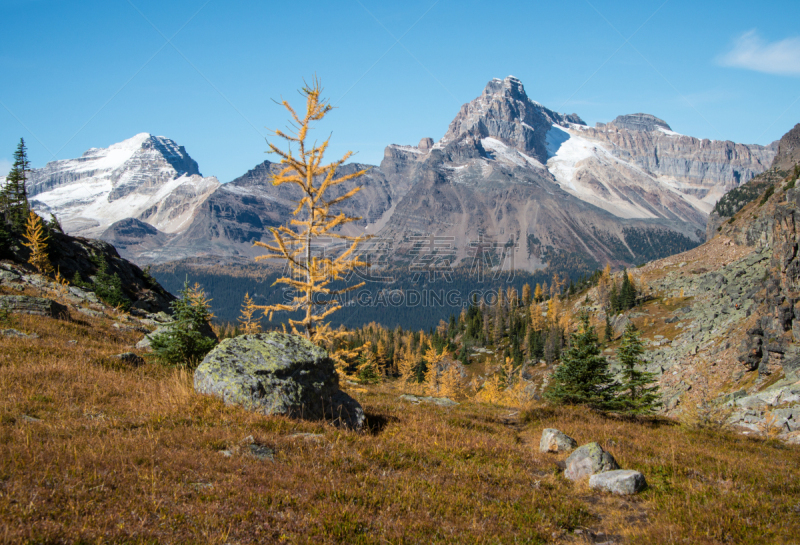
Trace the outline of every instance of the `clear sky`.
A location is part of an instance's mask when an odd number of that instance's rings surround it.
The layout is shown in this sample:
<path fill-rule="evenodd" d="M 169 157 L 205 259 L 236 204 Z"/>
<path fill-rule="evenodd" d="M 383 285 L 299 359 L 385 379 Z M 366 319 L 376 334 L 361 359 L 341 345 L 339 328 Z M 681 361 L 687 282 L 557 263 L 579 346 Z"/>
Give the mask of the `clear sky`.
<path fill-rule="evenodd" d="M 388 143 L 414 144 L 427 135 L 438 141 L 462 104 L 478 96 L 490 78 L 514 75 L 521 79 L 530 97 L 557 111 L 578 113 L 589 125 L 627 113 L 646 112 L 665 119 L 677 132 L 698 137 L 767 145 L 800 121 L 800 1 L 603 0 L 523 1 L 432 0 L 252 1 L 220 0 L 0 0 L 2 35 L 0 47 L 0 169 L 5 173 L 19 137 L 25 137 L 33 166 L 38 167 L 51 160 L 77 157 L 90 147 L 104 147 L 142 132 L 166 136 L 185 146 L 204 174 L 228 182 L 270 156 L 264 154 L 267 129 L 285 126 L 286 114 L 272 99 L 298 99 L 295 89 L 316 72 L 335 106 L 318 135 L 333 134 L 330 159 L 352 149 L 359 162 L 378 164 Z"/>

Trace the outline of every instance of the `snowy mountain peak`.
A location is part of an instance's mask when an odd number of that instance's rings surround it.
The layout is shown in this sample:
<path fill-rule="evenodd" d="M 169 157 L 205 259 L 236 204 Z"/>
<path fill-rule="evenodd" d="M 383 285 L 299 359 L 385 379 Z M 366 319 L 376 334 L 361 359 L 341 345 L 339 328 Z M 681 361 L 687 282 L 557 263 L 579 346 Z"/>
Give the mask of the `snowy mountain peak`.
<path fill-rule="evenodd" d="M 189 156 L 184 147 L 168 138 L 140 132 L 133 137 L 105 148 L 90 148 L 80 158 L 50 162 L 43 169 L 32 169 L 28 183 L 29 194 L 35 209 L 44 214 L 54 213 L 69 233 L 95 237 L 117 220 L 132 217 L 140 219 L 163 231 L 170 232 L 180 231 L 192 217 L 196 206 L 220 185 L 216 178 L 203 178 L 195 161 Z"/>

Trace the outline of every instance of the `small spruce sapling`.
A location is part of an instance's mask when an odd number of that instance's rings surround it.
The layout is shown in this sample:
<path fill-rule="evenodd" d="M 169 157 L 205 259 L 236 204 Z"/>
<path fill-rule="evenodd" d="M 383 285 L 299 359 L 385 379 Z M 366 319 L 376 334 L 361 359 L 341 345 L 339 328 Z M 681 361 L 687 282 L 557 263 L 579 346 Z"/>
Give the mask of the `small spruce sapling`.
<path fill-rule="evenodd" d="M 203 334 L 202 330 L 206 328 L 213 317 L 210 307 L 210 303 L 201 287 L 197 283 L 190 287 L 187 278 L 179 297 L 171 305 L 174 322 L 166 331 L 151 338 L 151 347 L 157 359 L 167 364 L 174 365 L 186 365 L 191 368 L 196 367 L 202 359 L 216 345 L 216 340 Z"/>

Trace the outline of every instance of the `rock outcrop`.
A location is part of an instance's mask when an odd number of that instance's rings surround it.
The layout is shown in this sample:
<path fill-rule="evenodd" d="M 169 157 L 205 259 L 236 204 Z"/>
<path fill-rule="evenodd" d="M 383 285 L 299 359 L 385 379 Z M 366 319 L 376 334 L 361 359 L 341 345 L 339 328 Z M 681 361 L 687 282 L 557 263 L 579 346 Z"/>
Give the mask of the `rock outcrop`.
<path fill-rule="evenodd" d="M 111 244 L 101 240 L 76 237 L 53 231 L 48 241 L 48 254 L 53 268 L 60 273 L 61 277 L 71 281 L 78 276 L 85 284 L 84 288 L 72 284 L 67 288 L 71 297 L 77 300 L 86 300 L 96 304 L 100 301 L 92 291 L 93 282 L 104 264 L 108 274 L 119 277 L 124 295 L 131 301 L 131 312 L 143 314 L 169 311 L 171 303 L 175 298 L 155 281 L 151 276 L 134 264 L 122 258 Z M 6 282 L 10 285 L 30 285 L 43 287 L 52 285 L 52 280 L 35 273 L 26 265 L 31 251 L 19 240 L 15 240 L 5 254 L 12 259 L 8 265 L 0 266 L 0 281 Z"/>
<path fill-rule="evenodd" d="M 69 319 L 70 315 L 69 310 L 66 306 L 47 298 L 18 295 L 0 295 L 0 309 L 13 313 L 17 313 L 53 317 L 51 318 Z"/>
<path fill-rule="evenodd" d="M 360 429 L 364 422 L 364 414 L 358 402 L 340 390 L 333 362 L 325 351 L 301 337 L 280 333 L 268 333 L 241 336 L 224 340 L 206 356 L 195 372 L 194 385 L 198 392 L 219 397 L 227 404 L 235 405 L 266 415 L 282 415 L 315 420 L 322 419 L 350 429 Z"/>

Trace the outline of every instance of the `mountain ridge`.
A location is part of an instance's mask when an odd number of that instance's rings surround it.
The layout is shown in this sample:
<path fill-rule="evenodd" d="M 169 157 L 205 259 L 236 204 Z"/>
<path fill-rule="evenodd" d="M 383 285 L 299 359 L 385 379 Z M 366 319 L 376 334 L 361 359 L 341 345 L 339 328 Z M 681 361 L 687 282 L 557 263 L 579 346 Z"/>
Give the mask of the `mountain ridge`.
<path fill-rule="evenodd" d="M 379 235 L 391 264 L 400 265 L 412 259 L 407 237 L 421 235 L 441 236 L 451 240 L 446 262 L 468 266 L 478 241 L 486 239 L 515 246 L 514 263 L 525 270 L 538 270 L 567 255 L 583 254 L 586 268 L 606 263 L 630 266 L 658 254 L 658 239 L 666 234 L 696 245 L 704 239 L 707 216 L 716 201 L 728 188 L 738 186 L 765 169 L 776 153 L 775 148 L 696 139 L 673 132 L 665 121 L 649 114 L 626 114 L 607 124 L 589 128 L 577 114 L 560 114 L 529 98 L 518 78 L 492 79 L 477 98 L 463 105 L 438 143 L 424 137 L 418 146 L 388 145 L 379 166 L 343 164 L 341 173 L 368 166 L 369 172 L 357 182 L 363 188 L 343 209 L 364 220 L 347 227 L 349 234 L 366 232 Z M 257 255 L 251 244 L 268 236 L 268 229 L 286 221 L 296 197 L 291 188 L 271 186 L 277 165 L 266 160 L 226 185 L 200 175 L 198 167 L 181 146 L 165 138 L 142 134 L 110 148 L 88 150 L 81 159 L 53 163 L 34 173 L 34 204 L 39 211 L 57 213 L 68 231 L 98 236 L 122 246 L 126 257 L 145 263 L 199 256 L 240 258 Z M 71 183 L 94 176 L 93 183 L 107 186 L 80 200 L 72 193 L 69 201 L 57 199 Z M 114 162 L 107 157 L 123 148 L 136 148 L 130 156 Z M 120 205 L 150 199 L 145 206 L 132 206 L 132 213 L 122 214 Z M 113 209 L 117 227 L 96 210 Z M 342 192 L 356 185 L 354 181 L 339 188 Z M 130 222 L 130 217 L 157 230 Z M 143 161 L 132 160 L 137 152 Z"/>

